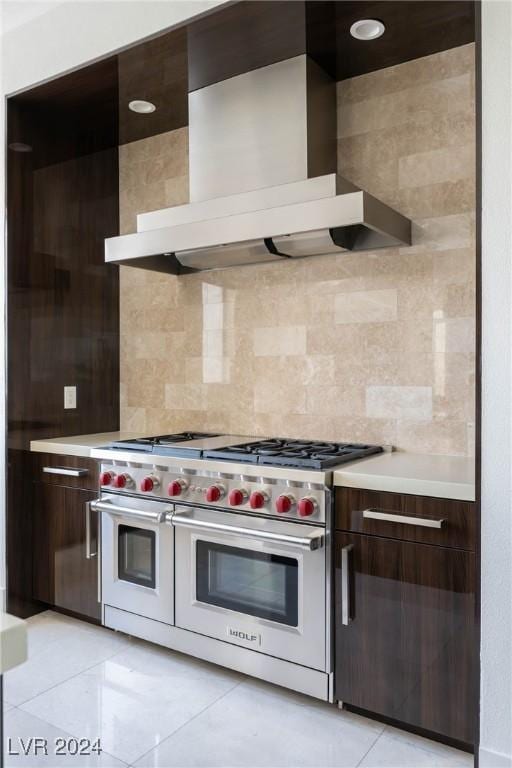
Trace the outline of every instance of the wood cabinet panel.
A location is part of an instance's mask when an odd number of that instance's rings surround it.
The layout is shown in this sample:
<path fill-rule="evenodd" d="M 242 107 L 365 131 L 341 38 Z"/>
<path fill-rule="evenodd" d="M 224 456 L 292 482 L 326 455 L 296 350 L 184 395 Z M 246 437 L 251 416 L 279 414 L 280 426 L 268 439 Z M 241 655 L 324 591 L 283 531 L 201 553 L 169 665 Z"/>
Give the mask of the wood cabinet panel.
<path fill-rule="evenodd" d="M 87 540 L 86 505 L 96 497 L 96 493 L 61 486 L 38 483 L 34 485 L 33 530 L 34 541 L 33 556 L 33 595 L 35 599 L 95 619 L 100 619 L 100 605 L 98 601 L 98 554 L 98 530 L 97 515 L 91 511 L 89 538 L 92 557 L 87 557 Z"/>
<path fill-rule="evenodd" d="M 9 457 L 7 523 L 7 607 L 10 612 L 26 617 L 41 609 L 42 605 L 33 600 L 34 566 L 40 544 L 33 534 L 32 461 L 29 451 L 30 440 L 115 430 L 119 428 L 119 313 L 118 268 L 104 263 L 104 238 L 119 234 L 119 174 L 117 138 L 117 85 L 113 91 L 106 81 L 117 74 L 117 61 L 112 59 L 8 99 L 8 144 L 19 141 L 30 145 L 32 152 L 7 152 L 7 249 L 7 307 L 8 319 L 7 360 L 8 382 L 7 405 Z M 77 408 L 63 408 L 63 387 L 69 385 L 77 386 Z M 45 478 L 45 482 L 93 489 L 96 485 L 91 475 L 88 482 Z M 65 463 L 72 467 L 76 457 Z"/>
<path fill-rule="evenodd" d="M 259 2 L 231 4 L 217 12 L 193 21 L 188 27 L 188 90 L 193 91 L 255 69 L 306 53 L 306 25 L 305 2 L 289 2 L 285 0 L 263 0 Z"/>
<path fill-rule="evenodd" d="M 32 530 L 34 543 L 33 552 L 32 575 L 33 580 L 32 589 L 34 599 L 54 605 L 54 519 L 55 515 L 54 511 L 57 506 L 63 504 L 63 489 L 59 488 L 54 489 L 34 486 L 34 490 L 38 495 L 38 503 L 33 505 Z"/>
<path fill-rule="evenodd" d="M 97 491 L 99 487 L 99 463 L 95 460 L 82 457 L 63 455 L 39 453 L 35 453 L 33 461 L 33 477 L 35 481 L 51 485 L 66 486 L 72 488 Z M 80 472 L 78 476 L 70 474 L 65 471 Z"/>
<path fill-rule="evenodd" d="M 474 550 L 476 538 L 476 515 L 474 503 L 470 502 L 348 488 L 335 488 L 335 524 L 337 529 L 410 541 Z M 432 528 L 419 525 L 368 519 L 363 517 L 363 511 L 368 509 L 427 520 L 444 520 L 442 528 Z"/>
<path fill-rule="evenodd" d="M 474 744 L 476 715 L 474 662 L 475 554 L 466 551 L 347 533 L 335 533 L 335 636 L 336 659 L 335 696 L 344 703 L 468 744 Z M 351 618 L 348 624 L 343 623 L 344 583 L 346 587 L 344 604 Z M 342 569 L 342 553 L 345 548 L 348 562 Z"/>
<path fill-rule="evenodd" d="M 475 40 L 475 21 L 474 4 L 469 0 L 413 0 L 406 3 L 401 0 L 345 0 L 338 2 L 283 0 L 260 0 L 256 2 L 239 2 L 226 5 L 212 13 L 193 20 L 188 26 L 188 78 L 189 92 L 248 71 L 307 52 L 337 80 L 346 79 L 463 45 Z M 353 22 L 363 18 L 382 19 L 387 33 L 370 47 L 351 37 L 350 28 Z M 162 68 L 158 74 L 162 79 L 166 71 Z"/>
<path fill-rule="evenodd" d="M 33 502 L 33 495 L 31 452 L 23 450 L 9 449 L 7 453 L 7 497 L 6 536 L 7 572 L 7 611 L 15 615 L 25 619 L 42 609 L 34 602 L 32 594 L 32 570 L 33 518 L 32 514 Z"/>
<path fill-rule="evenodd" d="M 405 3 L 401 0 L 344 0 L 336 3 L 336 72 L 338 80 L 349 78 L 433 54 L 437 52 L 467 44 L 475 40 L 475 3 L 464 0 L 413 0 Z M 386 27 L 386 34 L 372 46 L 364 46 L 350 34 L 350 27 L 354 21 L 366 18 L 380 19 Z"/>

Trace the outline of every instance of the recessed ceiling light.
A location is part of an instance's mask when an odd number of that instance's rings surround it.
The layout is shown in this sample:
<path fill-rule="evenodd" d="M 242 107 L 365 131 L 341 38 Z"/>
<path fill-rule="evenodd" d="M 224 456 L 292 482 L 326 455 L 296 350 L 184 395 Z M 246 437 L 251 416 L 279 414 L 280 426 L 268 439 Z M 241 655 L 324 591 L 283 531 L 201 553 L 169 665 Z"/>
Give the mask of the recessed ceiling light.
<path fill-rule="evenodd" d="M 14 142 L 8 145 L 10 150 L 17 152 L 24 153 L 28 153 L 32 152 L 32 146 L 25 143 L 19 142 Z"/>
<path fill-rule="evenodd" d="M 152 103 L 148 101 L 142 100 L 134 100 L 130 101 L 128 106 L 131 111 L 141 114 L 148 114 L 153 112 L 156 110 L 156 106 Z"/>
<path fill-rule="evenodd" d="M 355 38 L 359 40 L 368 41 L 377 39 L 383 35 L 385 31 L 385 26 L 381 21 L 373 19 L 362 19 L 353 23 L 350 28 L 350 34 Z"/>

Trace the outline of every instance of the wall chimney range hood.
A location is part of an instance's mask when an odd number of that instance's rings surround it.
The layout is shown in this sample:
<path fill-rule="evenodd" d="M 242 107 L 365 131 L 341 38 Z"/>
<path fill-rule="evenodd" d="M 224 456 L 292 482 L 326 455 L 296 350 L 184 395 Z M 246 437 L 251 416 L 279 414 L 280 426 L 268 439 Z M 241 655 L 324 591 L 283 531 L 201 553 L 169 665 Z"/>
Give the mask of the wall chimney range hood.
<path fill-rule="evenodd" d="M 302 55 L 213 84 L 189 94 L 189 160 L 190 204 L 139 214 L 136 233 L 108 239 L 105 243 L 105 261 L 177 274 L 262 262 L 411 244 L 411 225 L 408 219 L 336 174 L 336 84 L 309 56 Z"/>

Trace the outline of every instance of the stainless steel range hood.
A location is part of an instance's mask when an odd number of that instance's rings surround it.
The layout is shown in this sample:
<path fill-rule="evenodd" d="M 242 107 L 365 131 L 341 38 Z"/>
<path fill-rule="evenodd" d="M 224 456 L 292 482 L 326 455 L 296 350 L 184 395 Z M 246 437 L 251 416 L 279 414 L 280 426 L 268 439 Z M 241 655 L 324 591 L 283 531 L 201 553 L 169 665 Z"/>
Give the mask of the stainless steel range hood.
<path fill-rule="evenodd" d="M 105 240 L 105 259 L 109 262 L 175 273 L 221 268 L 245 264 L 410 244 L 411 230 L 410 221 L 372 196 L 336 175 L 336 85 L 323 70 L 306 56 L 299 56 L 215 84 L 189 94 L 189 124 L 190 204 L 138 215 L 137 233 Z"/>

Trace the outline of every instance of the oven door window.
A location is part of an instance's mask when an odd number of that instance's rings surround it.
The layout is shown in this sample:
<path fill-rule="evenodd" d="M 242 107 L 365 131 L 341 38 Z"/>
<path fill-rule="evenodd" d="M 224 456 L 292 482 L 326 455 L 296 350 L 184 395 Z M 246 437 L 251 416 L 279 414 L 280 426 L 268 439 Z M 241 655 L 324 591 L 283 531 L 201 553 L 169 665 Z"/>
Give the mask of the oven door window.
<path fill-rule="evenodd" d="M 118 579 L 154 589 L 156 585 L 156 531 L 120 524 L 118 528 Z"/>
<path fill-rule="evenodd" d="M 218 544 L 219 543 L 198 540 L 196 544 L 196 597 L 200 602 L 210 604 L 249 615 L 291 626 L 298 626 L 298 563 L 297 559 Z"/>

